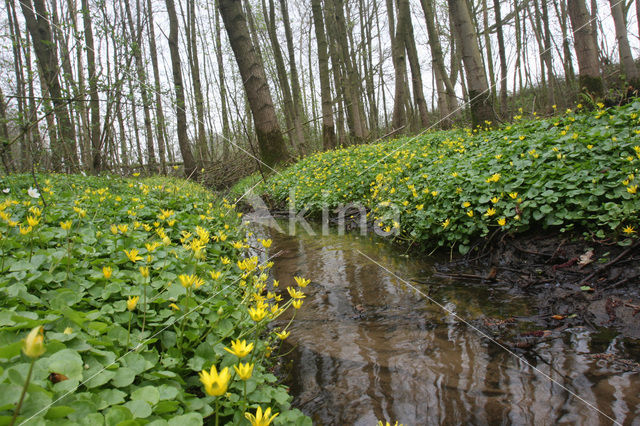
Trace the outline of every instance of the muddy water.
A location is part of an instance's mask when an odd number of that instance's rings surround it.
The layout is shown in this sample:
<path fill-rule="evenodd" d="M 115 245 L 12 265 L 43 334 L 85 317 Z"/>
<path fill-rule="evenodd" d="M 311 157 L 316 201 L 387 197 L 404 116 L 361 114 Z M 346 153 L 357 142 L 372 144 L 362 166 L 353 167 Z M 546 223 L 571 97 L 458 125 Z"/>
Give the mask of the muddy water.
<path fill-rule="evenodd" d="M 273 239 L 271 253 L 282 252 L 277 258 L 272 272 L 282 285 L 293 284 L 293 275 L 302 275 L 313 280 L 306 290 L 307 296 L 292 325 L 288 341 L 290 374 L 288 379 L 295 405 L 320 425 L 374 425 L 379 418 L 410 425 L 437 424 L 613 424 L 609 419 L 458 320 L 362 255 L 367 255 L 402 278 L 422 277 L 428 284 L 414 284 L 453 312 L 470 321 L 486 318 L 526 317 L 534 314 L 526 295 L 510 294 L 508 289 L 470 283 L 445 281 L 431 278 L 433 260 L 428 258 L 409 258 L 380 241 L 355 234 L 320 236 L 299 232 L 297 236 L 289 236 L 267 228 L 259 228 L 259 232 Z M 619 423 L 640 425 L 640 374 L 621 370 L 613 363 L 591 357 L 596 353 L 612 353 L 638 362 L 640 342 L 618 338 L 605 330 L 597 333 L 575 328 L 561 333 L 520 356 Z"/>

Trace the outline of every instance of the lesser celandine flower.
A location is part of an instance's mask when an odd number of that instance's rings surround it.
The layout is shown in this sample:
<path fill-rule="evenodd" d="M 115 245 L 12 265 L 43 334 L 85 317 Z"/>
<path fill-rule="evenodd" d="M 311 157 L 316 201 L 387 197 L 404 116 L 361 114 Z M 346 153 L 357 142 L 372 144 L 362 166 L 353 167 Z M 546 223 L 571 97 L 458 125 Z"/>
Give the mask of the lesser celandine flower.
<path fill-rule="evenodd" d="M 256 308 L 249 308 L 249 312 L 250 316 L 254 321 L 258 322 L 265 318 L 267 313 L 263 308 L 258 307 Z"/>
<path fill-rule="evenodd" d="M 223 368 L 219 373 L 214 364 L 209 371 L 203 370 L 200 373 L 200 381 L 204 384 L 206 393 L 211 396 L 219 396 L 226 393 L 231 376 L 228 367 Z"/>
<path fill-rule="evenodd" d="M 143 278 L 148 278 L 150 274 L 149 269 L 150 268 L 146 266 L 142 266 L 138 268 Z"/>
<path fill-rule="evenodd" d="M 295 299 L 294 301 L 293 299 L 292 305 L 295 309 L 299 309 L 302 305 L 303 304 L 303 300 L 301 299 Z"/>
<path fill-rule="evenodd" d="M 295 299 L 301 299 L 305 297 L 307 297 L 302 292 L 298 290 L 291 287 L 287 287 L 287 290 L 290 296 L 291 297 Z"/>
<path fill-rule="evenodd" d="M 241 380 L 247 380 L 252 377 L 252 373 L 254 366 L 254 364 L 247 363 L 245 364 L 240 363 L 236 366 L 234 366 L 234 369 L 238 375 Z"/>
<path fill-rule="evenodd" d="M 128 300 L 127 301 L 127 308 L 130 312 L 134 310 L 138 302 L 139 298 L 139 296 L 129 296 Z"/>
<path fill-rule="evenodd" d="M 281 332 L 276 332 L 276 335 L 279 339 L 284 340 L 290 335 L 290 331 L 283 331 Z"/>
<path fill-rule="evenodd" d="M 62 229 L 66 231 L 69 231 L 72 225 L 72 221 L 70 219 L 69 221 L 61 222 L 60 223 L 61 230 Z"/>
<path fill-rule="evenodd" d="M 221 275 L 221 273 L 220 271 L 210 270 L 209 273 L 212 279 L 215 280 L 219 279 Z"/>
<path fill-rule="evenodd" d="M 102 271 L 104 278 L 109 279 L 111 278 L 112 274 L 113 271 L 111 267 L 107 266 L 103 266 Z"/>
<path fill-rule="evenodd" d="M 70 327 L 66 327 L 64 331 L 63 330 L 63 334 L 69 335 L 73 333 L 73 329 Z"/>
<path fill-rule="evenodd" d="M 29 234 L 32 230 L 32 226 L 23 227 L 22 223 L 21 225 L 20 223 L 19 230 L 19 231 L 21 235 L 25 235 Z"/>
<path fill-rule="evenodd" d="M 250 353 L 254 346 L 253 342 L 247 345 L 245 340 L 240 341 L 239 339 L 235 341 L 232 341 L 231 345 L 231 349 L 225 347 L 224 349 L 228 352 L 235 355 L 239 358 L 243 358 Z"/>
<path fill-rule="evenodd" d="M 173 310 L 175 311 L 179 311 L 180 310 L 179 306 L 174 303 L 172 303 L 168 306 Z"/>
<path fill-rule="evenodd" d="M 44 345 L 44 330 L 42 326 L 37 326 L 31 330 L 31 331 L 23 341 L 23 345 L 22 350 L 25 355 L 33 359 L 40 357 L 44 353 L 46 349 Z"/>
<path fill-rule="evenodd" d="M 38 225 L 40 221 L 41 220 L 33 216 L 28 216 L 27 218 L 27 222 L 29 226 L 34 227 Z"/>
<path fill-rule="evenodd" d="M 505 226 L 506 222 L 506 218 L 501 218 L 497 220 L 498 225 L 501 226 Z"/>
<path fill-rule="evenodd" d="M 630 235 L 636 233 L 636 231 L 633 227 L 629 225 L 624 228 L 623 231 L 625 234 Z"/>
<path fill-rule="evenodd" d="M 294 280 L 295 280 L 299 287 L 304 288 L 310 283 L 310 280 L 302 277 L 294 276 Z"/>
<path fill-rule="evenodd" d="M 137 261 L 144 259 L 143 258 L 143 257 L 138 255 L 139 251 L 136 249 L 131 249 L 130 251 L 124 250 L 123 250 L 127 257 L 134 263 Z"/>
<path fill-rule="evenodd" d="M 271 415 L 271 409 L 270 407 L 265 410 L 263 414 L 262 409 L 259 405 L 254 416 L 251 412 L 245 412 L 245 418 L 250 421 L 252 426 L 268 426 L 275 418 L 279 413 L 274 413 L 276 414 Z"/>
<path fill-rule="evenodd" d="M 263 239 L 260 241 L 264 248 L 269 248 L 272 244 L 272 240 L 270 239 Z"/>
<path fill-rule="evenodd" d="M 197 276 L 193 275 L 190 275 L 182 274 L 178 277 L 180 281 L 182 286 L 186 288 L 192 287 Z"/>

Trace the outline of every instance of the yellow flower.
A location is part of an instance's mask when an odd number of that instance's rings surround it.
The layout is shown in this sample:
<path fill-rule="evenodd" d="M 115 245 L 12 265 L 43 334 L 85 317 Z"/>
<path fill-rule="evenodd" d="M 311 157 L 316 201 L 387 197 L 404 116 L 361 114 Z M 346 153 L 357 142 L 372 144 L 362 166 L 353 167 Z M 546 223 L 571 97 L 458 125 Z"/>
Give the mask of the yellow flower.
<path fill-rule="evenodd" d="M 226 265 L 231 263 L 230 259 L 227 257 L 225 256 L 221 258 L 221 262 Z"/>
<path fill-rule="evenodd" d="M 269 248 L 272 244 L 272 240 L 270 239 L 262 239 L 260 241 L 264 248 Z"/>
<path fill-rule="evenodd" d="M 419 210 L 423 210 L 424 206 L 424 204 L 418 204 L 420 205 L 416 205 L 416 209 Z"/>
<path fill-rule="evenodd" d="M 231 376 L 228 367 L 224 367 L 219 374 L 214 364 L 209 371 L 203 370 L 199 373 L 200 381 L 204 384 L 206 393 L 211 396 L 219 396 L 226 393 Z"/>
<path fill-rule="evenodd" d="M 84 218 L 86 215 L 86 210 L 83 209 L 78 207 L 73 207 L 74 212 L 76 212 L 80 218 Z"/>
<path fill-rule="evenodd" d="M 303 300 L 301 299 L 295 299 L 297 300 L 293 300 L 292 305 L 295 309 L 299 309 L 303 303 Z"/>
<path fill-rule="evenodd" d="M 467 208 L 470 207 L 471 203 L 467 201 L 466 200 L 463 204 L 463 207 Z"/>
<path fill-rule="evenodd" d="M 123 250 L 127 257 L 134 263 L 139 260 L 141 260 L 144 258 L 143 257 L 138 255 L 139 251 L 136 249 L 131 249 L 130 251 L 124 250 Z"/>
<path fill-rule="evenodd" d="M 209 273 L 212 279 L 215 280 L 219 279 L 221 275 L 221 273 L 220 271 L 210 270 Z"/>
<path fill-rule="evenodd" d="M 195 276 L 194 281 L 193 279 L 193 284 L 196 289 L 197 289 L 204 285 L 205 283 L 203 279 L 199 277 Z"/>
<path fill-rule="evenodd" d="M 297 299 L 301 299 L 307 297 L 302 292 L 298 290 L 291 287 L 287 287 L 287 290 L 291 298 Z"/>
<path fill-rule="evenodd" d="M 108 266 L 104 266 L 102 269 L 103 274 L 104 278 L 108 279 L 112 276 L 112 272 L 113 272 L 112 268 Z"/>
<path fill-rule="evenodd" d="M 38 225 L 40 221 L 41 220 L 37 218 L 32 216 L 28 216 L 27 218 L 27 222 L 29 226 L 34 227 Z"/>
<path fill-rule="evenodd" d="M 272 287 L 277 287 L 279 286 L 279 282 L 278 280 L 274 280 L 272 284 L 274 286 Z"/>
<path fill-rule="evenodd" d="M 491 202 L 494 204 L 498 203 L 500 199 L 499 197 L 495 196 L 492 199 L 491 197 Z"/>
<path fill-rule="evenodd" d="M 251 318 L 256 322 L 258 322 L 265 318 L 267 313 L 264 308 L 257 307 L 255 308 L 249 308 L 248 311 Z"/>
<path fill-rule="evenodd" d="M 192 286 L 194 284 L 196 277 L 195 275 L 190 275 L 182 274 L 178 277 L 183 287 L 188 288 Z"/>
<path fill-rule="evenodd" d="M 510 198 L 515 199 L 518 197 L 518 192 L 513 192 L 509 193 Z"/>
<path fill-rule="evenodd" d="M 474 213 L 473 210 L 469 210 L 466 212 L 467 216 L 472 217 L 473 217 Z"/>
<path fill-rule="evenodd" d="M 634 186 L 629 186 L 627 187 L 627 191 L 632 194 L 636 194 L 638 186 L 636 185 L 632 185 Z"/>
<path fill-rule="evenodd" d="M 501 218 L 497 220 L 497 223 L 501 226 L 505 226 L 506 222 L 506 218 Z"/>
<path fill-rule="evenodd" d="M 497 211 L 493 208 L 488 208 L 486 213 L 484 214 L 487 216 L 493 216 L 496 212 Z"/>
<path fill-rule="evenodd" d="M 172 310 L 177 311 L 181 310 L 180 309 L 179 306 L 174 303 L 170 303 L 172 304 L 169 304 L 169 306 Z"/>
<path fill-rule="evenodd" d="M 117 227 L 120 232 L 120 233 L 125 234 L 128 230 L 128 225 L 126 224 L 121 224 L 117 226 Z"/>
<path fill-rule="evenodd" d="M 149 272 L 149 267 L 145 267 L 141 266 L 140 268 L 139 266 L 139 270 L 143 278 L 148 278 L 150 273 Z"/>
<path fill-rule="evenodd" d="M 73 329 L 70 327 L 66 327 L 64 331 L 63 330 L 63 334 L 69 335 L 73 333 Z"/>
<path fill-rule="evenodd" d="M 19 230 L 20 234 L 25 235 L 29 234 L 32 230 L 32 226 L 29 226 L 25 228 L 24 229 L 22 224 L 20 224 L 20 228 Z"/>
<path fill-rule="evenodd" d="M 44 345 L 44 331 L 42 326 L 38 326 L 33 328 L 28 335 L 23 341 L 22 351 L 23 351 L 25 355 L 33 359 L 40 357 L 44 353 L 46 349 Z"/>
<path fill-rule="evenodd" d="M 443 229 L 445 229 L 449 226 L 450 222 L 450 219 L 448 218 L 443 222 L 441 223 L 441 227 L 442 225 Z"/>
<path fill-rule="evenodd" d="M 139 298 L 139 296 L 129 296 L 128 300 L 127 301 L 127 308 L 129 311 L 133 311 L 135 308 L 138 302 Z"/>
<path fill-rule="evenodd" d="M 225 347 L 224 349 L 231 354 L 235 355 L 239 358 L 243 358 L 251 352 L 254 347 L 254 343 L 246 344 L 246 340 L 239 341 L 239 339 L 235 341 L 232 341 L 231 345 L 231 349 Z"/>
<path fill-rule="evenodd" d="M 245 418 L 250 421 L 252 426 L 266 426 L 270 425 L 273 420 L 279 413 L 275 413 L 274 415 L 271 415 L 271 409 L 270 407 L 265 410 L 264 415 L 260 406 L 256 410 L 255 416 L 249 412 L 245 412 Z"/>
<path fill-rule="evenodd" d="M 624 233 L 628 235 L 630 235 L 636 233 L 636 230 L 631 226 L 626 226 L 623 230 Z"/>
<path fill-rule="evenodd" d="M 68 231 L 69 231 L 72 225 L 72 221 L 71 220 L 64 222 L 60 222 L 60 226 L 63 230 Z"/>
<path fill-rule="evenodd" d="M 240 363 L 236 366 L 234 366 L 234 369 L 238 375 L 241 380 L 247 380 L 252 377 L 252 373 L 254 366 L 254 364 L 250 364 L 248 363 L 244 364 Z"/>
<path fill-rule="evenodd" d="M 304 288 L 310 283 L 310 280 L 302 277 L 294 276 L 294 280 L 295 280 L 299 287 Z"/>
<path fill-rule="evenodd" d="M 284 331 L 280 332 L 277 332 L 275 333 L 278 338 L 282 340 L 284 340 L 290 335 L 290 331 Z"/>

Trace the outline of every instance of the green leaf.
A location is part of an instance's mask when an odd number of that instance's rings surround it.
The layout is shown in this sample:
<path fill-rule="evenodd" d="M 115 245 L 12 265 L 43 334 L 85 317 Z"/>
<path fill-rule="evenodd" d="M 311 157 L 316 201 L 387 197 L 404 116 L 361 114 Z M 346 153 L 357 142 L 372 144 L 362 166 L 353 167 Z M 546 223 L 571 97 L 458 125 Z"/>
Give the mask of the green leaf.
<path fill-rule="evenodd" d="M 142 400 L 147 402 L 152 405 L 155 405 L 160 399 L 160 393 L 155 386 L 146 386 L 141 388 L 136 389 L 131 395 L 131 400 Z"/>
<path fill-rule="evenodd" d="M 197 413 L 191 413 L 175 417 L 168 421 L 169 426 L 199 426 L 203 424 L 203 419 L 201 414 Z"/>
<path fill-rule="evenodd" d="M 124 407 L 128 408 L 131 412 L 134 418 L 144 418 L 149 417 L 152 413 L 152 409 L 151 405 L 147 402 L 143 400 L 133 400 L 124 404 Z"/>
<path fill-rule="evenodd" d="M 82 379 L 83 367 L 82 357 L 75 350 L 67 349 L 63 349 L 63 350 L 56 352 L 47 359 L 41 360 L 47 362 L 49 371 L 65 375 L 71 380 L 76 380 L 80 381 Z"/>

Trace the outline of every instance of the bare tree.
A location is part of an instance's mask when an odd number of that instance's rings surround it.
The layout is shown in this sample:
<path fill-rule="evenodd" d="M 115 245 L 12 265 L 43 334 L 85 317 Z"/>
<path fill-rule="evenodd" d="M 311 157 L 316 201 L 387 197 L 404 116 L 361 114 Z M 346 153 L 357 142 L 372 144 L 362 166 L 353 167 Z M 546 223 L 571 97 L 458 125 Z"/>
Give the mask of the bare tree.
<path fill-rule="evenodd" d="M 176 98 L 175 103 L 177 122 L 177 126 L 178 142 L 183 159 L 184 164 L 185 174 L 196 179 L 198 176 L 198 168 L 194 158 L 189 144 L 187 132 L 187 123 L 185 107 L 185 98 L 178 42 L 178 33 L 179 29 L 174 0 L 165 0 L 169 18 L 170 29 L 169 40 L 170 53 L 172 65 L 175 93 Z"/>
<path fill-rule="evenodd" d="M 600 73 L 598 57 L 598 50 L 592 31 L 591 19 L 584 0 L 567 0 L 568 12 L 572 27 L 574 38 L 575 49 L 578 62 L 579 74 L 580 89 L 599 98 L 603 95 L 603 82 Z"/>
<path fill-rule="evenodd" d="M 219 8 L 242 79 L 245 91 L 253 117 L 261 158 L 264 163 L 271 167 L 288 159 L 282 134 L 277 119 L 274 106 L 262 63 L 252 43 L 240 0 L 219 0 Z"/>

